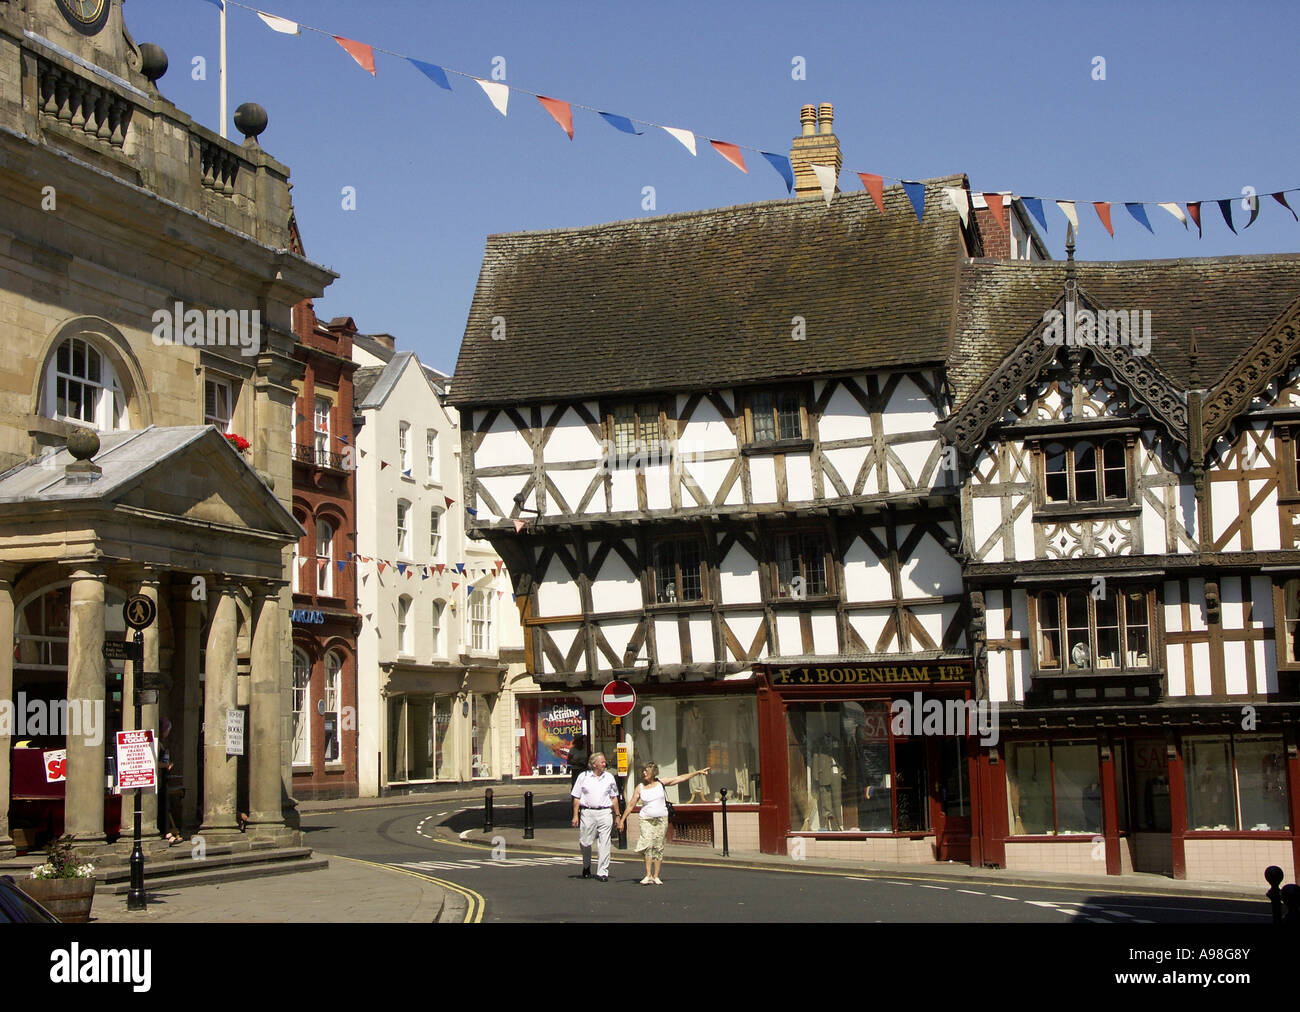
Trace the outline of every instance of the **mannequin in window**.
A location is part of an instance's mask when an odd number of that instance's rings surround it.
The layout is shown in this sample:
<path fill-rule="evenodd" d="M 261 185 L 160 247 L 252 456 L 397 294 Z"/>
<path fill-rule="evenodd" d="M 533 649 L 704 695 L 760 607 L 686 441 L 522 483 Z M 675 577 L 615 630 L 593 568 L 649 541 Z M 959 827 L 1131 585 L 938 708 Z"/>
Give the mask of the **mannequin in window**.
<path fill-rule="evenodd" d="M 752 797 L 750 772 L 751 766 L 751 752 L 754 735 L 749 708 L 744 700 L 737 704 L 735 720 L 733 743 L 735 759 L 735 772 L 736 782 L 735 799 L 738 803 L 747 801 Z"/>
<path fill-rule="evenodd" d="M 841 792 L 844 772 L 836 754 L 838 750 L 835 741 L 828 732 L 822 736 L 814 747 L 812 770 L 819 826 L 821 830 L 842 831 L 841 814 Z"/>
<path fill-rule="evenodd" d="M 707 739 L 704 716 L 697 702 L 691 703 L 683 717 L 683 730 L 682 739 L 687 758 L 687 766 L 691 769 L 700 769 L 706 765 Z M 700 774 L 691 778 L 689 784 L 691 795 L 687 804 L 708 802 L 708 791 L 707 776 Z"/>

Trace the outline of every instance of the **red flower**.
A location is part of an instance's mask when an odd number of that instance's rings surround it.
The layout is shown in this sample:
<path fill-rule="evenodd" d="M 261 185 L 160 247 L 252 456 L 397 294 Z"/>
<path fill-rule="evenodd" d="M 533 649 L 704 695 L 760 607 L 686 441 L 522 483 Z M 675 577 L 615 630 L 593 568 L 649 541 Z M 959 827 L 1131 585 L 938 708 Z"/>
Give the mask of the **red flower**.
<path fill-rule="evenodd" d="M 241 452 L 248 449 L 251 445 L 249 441 L 238 435 L 233 433 L 226 433 L 225 437 L 235 448 Z"/>

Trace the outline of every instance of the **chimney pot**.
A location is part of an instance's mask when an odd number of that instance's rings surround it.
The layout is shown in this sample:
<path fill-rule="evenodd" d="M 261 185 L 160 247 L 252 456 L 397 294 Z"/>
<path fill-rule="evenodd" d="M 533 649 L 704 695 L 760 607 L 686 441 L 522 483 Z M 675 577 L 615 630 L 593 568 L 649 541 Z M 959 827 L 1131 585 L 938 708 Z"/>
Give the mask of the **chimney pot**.
<path fill-rule="evenodd" d="M 821 103 L 819 111 L 819 132 L 824 135 L 833 134 L 833 105 L 830 103 Z"/>
<path fill-rule="evenodd" d="M 815 136 L 816 128 L 817 113 L 815 105 L 807 104 L 801 108 L 800 116 L 803 136 Z"/>

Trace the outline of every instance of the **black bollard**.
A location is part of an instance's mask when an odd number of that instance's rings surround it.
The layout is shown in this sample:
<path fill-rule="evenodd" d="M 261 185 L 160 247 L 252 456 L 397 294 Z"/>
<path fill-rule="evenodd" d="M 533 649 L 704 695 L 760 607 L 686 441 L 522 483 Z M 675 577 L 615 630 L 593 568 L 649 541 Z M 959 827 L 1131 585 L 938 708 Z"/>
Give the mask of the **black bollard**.
<path fill-rule="evenodd" d="M 533 792 L 529 791 L 524 793 L 524 828 L 523 839 L 534 839 L 534 829 Z"/>
<path fill-rule="evenodd" d="M 1265 869 L 1264 876 L 1270 887 L 1266 894 L 1270 901 L 1273 924 L 1278 924 L 1282 922 L 1282 904 L 1280 887 L 1284 877 L 1284 871 L 1279 866 L 1270 866 Z"/>
<path fill-rule="evenodd" d="M 729 856 L 729 845 L 726 802 L 727 789 L 723 788 L 720 790 L 721 808 L 721 816 L 723 843 L 723 857 Z"/>
<path fill-rule="evenodd" d="M 483 832 L 490 833 L 493 829 L 493 792 L 492 788 L 487 788 L 485 791 L 484 827 Z"/>

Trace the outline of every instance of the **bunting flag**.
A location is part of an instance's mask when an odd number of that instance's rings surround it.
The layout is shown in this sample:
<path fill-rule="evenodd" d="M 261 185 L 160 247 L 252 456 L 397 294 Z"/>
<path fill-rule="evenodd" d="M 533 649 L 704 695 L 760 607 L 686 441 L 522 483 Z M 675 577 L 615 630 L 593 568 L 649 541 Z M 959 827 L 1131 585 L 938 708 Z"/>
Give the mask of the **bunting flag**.
<path fill-rule="evenodd" d="M 1163 202 L 1156 205 L 1164 209 L 1179 221 L 1183 225 L 1185 229 L 1188 228 L 1186 215 L 1177 203 L 1169 202 Z"/>
<path fill-rule="evenodd" d="M 1001 193 L 991 192 L 985 192 L 981 194 L 985 200 L 997 226 L 1001 231 L 1007 231 L 1007 227 L 1004 222 L 1004 201 Z"/>
<path fill-rule="evenodd" d="M 1251 217 L 1243 229 L 1247 229 L 1253 224 L 1257 218 L 1260 210 L 1260 202 L 1257 196 L 1251 196 L 1249 199 L 1251 210 Z"/>
<path fill-rule="evenodd" d="M 477 518 L 478 514 L 478 510 L 469 506 L 465 507 L 465 511 L 473 517 Z"/>
<path fill-rule="evenodd" d="M 787 187 L 787 193 L 793 192 L 794 178 L 791 162 L 788 157 L 778 154 L 764 151 L 760 153 L 783 178 Z"/>
<path fill-rule="evenodd" d="M 638 136 L 642 135 L 643 131 L 638 131 L 632 121 L 627 117 L 603 111 L 597 113 L 616 129 L 622 132 Z"/>
<path fill-rule="evenodd" d="M 306 416 L 298 412 L 297 417 L 297 423 L 301 423 L 306 420 Z"/>
<path fill-rule="evenodd" d="M 497 596 L 499 600 L 503 596 L 503 591 L 501 590 L 497 590 Z"/>
<path fill-rule="evenodd" d="M 463 562 L 455 564 L 455 568 L 457 572 L 461 575 L 465 575 L 465 566 Z"/>
<path fill-rule="evenodd" d="M 389 462 L 381 460 L 381 471 L 384 469 L 388 466 L 389 466 Z"/>
<path fill-rule="evenodd" d="M 445 568 L 444 564 L 436 564 L 435 568 L 436 568 L 438 575 L 442 575 Z"/>
<path fill-rule="evenodd" d="M 1150 224 L 1143 204 L 1138 202 L 1126 202 L 1125 206 L 1132 217 L 1153 234 L 1155 233 Z"/>
<path fill-rule="evenodd" d="M 679 141 L 693 156 L 697 156 L 696 141 L 694 133 L 688 130 L 664 126 L 662 129 Z"/>
<path fill-rule="evenodd" d="M 1109 234 L 1113 237 L 1114 235 L 1113 226 L 1111 221 L 1110 206 L 1109 202 L 1100 201 L 1092 203 L 1099 218 Z"/>
<path fill-rule="evenodd" d="M 408 569 L 405 575 L 408 580 L 412 579 L 415 574 L 414 568 Z"/>
<path fill-rule="evenodd" d="M 454 581 L 453 581 L 451 585 L 454 592 L 457 588 L 458 590 L 459 583 Z"/>
<path fill-rule="evenodd" d="M 815 164 L 810 163 L 810 167 L 814 173 L 817 179 L 828 207 L 831 203 L 837 187 L 837 173 L 834 166 Z"/>
<path fill-rule="evenodd" d="M 924 184 L 918 182 L 900 181 L 903 188 L 912 205 L 918 221 L 922 221 L 924 206 Z"/>
<path fill-rule="evenodd" d="M 386 565 L 382 560 L 377 563 L 377 568 L 379 573 L 382 574 Z"/>
<path fill-rule="evenodd" d="M 403 563 L 397 563 L 396 567 L 399 573 L 404 575 L 407 568 L 407 564 Z"/>
<path fill-rule="evenodd" d="M 571 141 L 574 136 L 571 105 L 567 102 L 539 95 L 537 97 L 539 102 L 566 133 Z"/>
<path fill-rule="evenodd" d="M 224 0 L 208 0 L 206 1 L 224 10 Z"/>
<path fill-rule="evenodd" d="M 347 564 L 347 562 L 343 560 L 340 560 L 336 562 L 339 573 L 343 572 Z"/>
<path fill-rule="evenodd" d="M 514 519 L 513 523 L 516 534 L 522 532 L 526 525 L 525 521 L 518 519 Z"/>
<path fill-rule="evenodd" d="M 337 437 L 341 443 L 345 444 L 345 445 L 349 443 L 349 436 L 341 434 Z"/>
<path fill-rule="evenodd" d="M 498 574 L 501 570 L 503 565 L 503 561 L 498 559 L 499 560 L 495 560 L 495 570 Z"/>
<path fill-rule="evenodd" d="M 710 143 L 723 158 L 746 174 L 748 173 L 740 148 L 732 143 L 710 139 Z"/>
<path fill-rule="evenodd" d="M 509 87 L 503 83 L 489 81 L 479 78 L 474 78 L 495 107 L 503 116 L 507 116 L 507 108 L 509 96 Z"/>
<path fill-rule="evenodd" d="M 451 91 L 452 88 L 443 67 L 411 58 L 407 58 L 409 62 L 428 78 L 443 89 Z"/>
<path fill-rule="evenodd" d="M 475 589 L 473 585 L 467 585 L 467 595 L 472 595 Z"/>
<path fill-rule="evenodd" d="M 1079 226 L 1076 207 L 1074 201 L 1057 200 L 1056 203 L 1072 226 L 1077 234 Z"/>
<path fill-rule="evenodd" d="M 256 11 L 258 17 L 272 30 L 282 34 L 293 35 L 301 35 L 299 23 L 288 19 L 260 11 Z"/>
<path fill-rule="evenodd" d="M 1237 233 L 1232 220 L 1232 214 L 1231 209 L 1232 199 L 1224 199 L 1217 201 L 1221 213 L 1229 229 L 1236 235 Z"/>
<path fill-rule="evenodd" d="M 886 213 L 883 201 L 883 177 L 875 174 L 861 172 L 857 173 L 865 188 L 870 194 L 880 213 Z"/>
<path fill-rule="evenodd" d="M 353 57 L 357 64 L 373 76 L 376 76 L 376 68 L 373 48 L 367 44 L 337 36 L 332 36 L 339 45 Z"/>
<path fill-rule="evenodd" d="M 1200 213 L 1201 205 L 1200 201 L 1186 203 L 1187 209 L 1189 215 L 1196 224 L 1198 228 L 1198 238 L 1203 236 L 1201 217 Z"/>
<path fill-rule="evenodd" d="M 1282 190 L 1271 194 L 1272 198 L 1293 214 L 1293 218 L 1300 222 L 1300 216 L 1297 216 L 1296 212 L 1291 208 L 1286 199 Z"/>
<path fill-rule="evenodd" d="M 968 224 L 970 205 L 969 197 L 965 189 L 961 187 L 942 187 L 945 198 L 957 211 L 964 226 Z"/>
<path fill-rule="evenodd" d="M 444 496 L 446 506 L 449 508 L 454 505 L 455 501 L 449 497 Z"/>
<path fill-rule="evenodd" d="M 412 477 L 412 469 L 406 469 L 401 473 L 406 477 Z"/>
<path fill-rule="evenodd" d="M 352 560 L 354 556 L 354 554 L 350 551 L 348 552 L 347 553 L 347 558 L 348 560 Z"/>
<path fill-rule="evenodd" d="M 1044 231 L 1048 231 L 1048 227 L 1041 199 L 1034 197 L 1023 197 L 1022 202 L 1039 223 Z"/>

